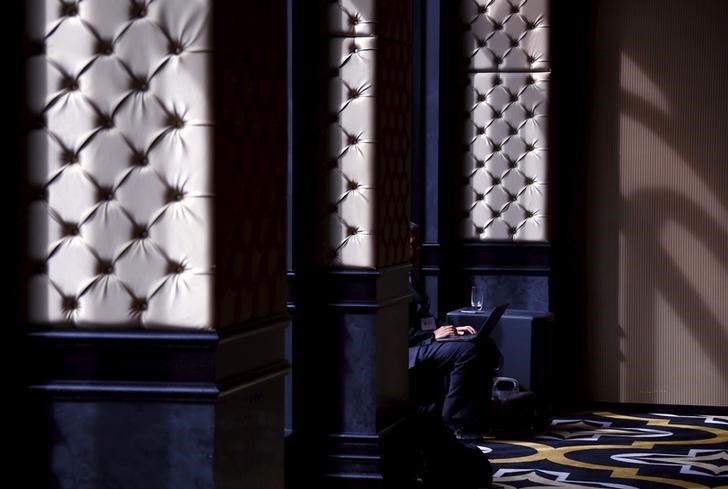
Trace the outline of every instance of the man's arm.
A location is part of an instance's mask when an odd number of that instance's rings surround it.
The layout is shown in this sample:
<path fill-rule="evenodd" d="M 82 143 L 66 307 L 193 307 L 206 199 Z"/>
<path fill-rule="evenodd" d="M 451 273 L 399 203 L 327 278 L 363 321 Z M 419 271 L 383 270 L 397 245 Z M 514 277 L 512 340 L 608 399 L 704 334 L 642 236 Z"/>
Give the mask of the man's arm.
<path fill-rule="evenodd" d="M 437 329 L 430 331 L 425 331 L 414 328 L 410 328 L 409 333 L 409 346 L 413 346 L 419 344 L 427 339 L 434 338 L 435 340 L 449 336 L 467 334 L 475 334 L 475 329 L 469 326 L 456 327 L 452 325 L 445 325 L 437 328 Z"/>
<path fill-rule="evenodd" d="M 424 331 L 418 328 L 410 327 L 408 334 L 408 345 L 411 347 L 419 344 L 425 341 L 425 340 L 433 338 L 433 331 Z"/>

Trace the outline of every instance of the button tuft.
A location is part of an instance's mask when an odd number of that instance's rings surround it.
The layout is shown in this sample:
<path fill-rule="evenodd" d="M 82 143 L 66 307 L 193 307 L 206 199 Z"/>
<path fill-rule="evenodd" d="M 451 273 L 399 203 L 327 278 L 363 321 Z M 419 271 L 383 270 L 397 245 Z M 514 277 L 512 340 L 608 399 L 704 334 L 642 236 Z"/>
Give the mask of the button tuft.
<path fill-rule="evenodd" d="M 78 7 L 77 3 L 73 2 L 64 2 L 62 5 L 62 12 L 63 16 L 70 17 L 72 17 L 78 15 Z"/>
<path fill-rule="evenodd" d="M 147 14 L 147 7 L 143 1 L 136 1 L 130 4 L 130 16 L 133 18 L 144 18 Z"/>
<path fill-rule="evenodd" d="M 79 83 L 77 79 L 73 77 L 69 76 L 67 76 L 63 81 L 63 86 L 66 90 L 71 91 L 77 91 L 79 88 Z"/>
<path fill-rule="evenodd" d="M 35 263 L 32 265 L 33 274 L 47 274 L 48 272 L 48 266 L 46 262 L 44 261 L 40 261 Z"/>
<path fill-rule="evenodd" d="M 99 40 L 96 50 L 97 54 L 108 56 L 114 53 L 114 49 L 113 44 L 111 40 Z"/>
<path fill-rule="evenodd" d="M 147 80 L 142 78 L 137 78 L 134 82 L 134 86 L 133 88 L 139 92 L 144 92 L 148 91 L 149 87 L 149 84 Z"/>
<path fill-rule="evenodd" d="M 132 163 L 137 166 L 141 166 L 142 167 L 148 165 L 149 161 L 146 155 L 142 153 L 136 153 L 133 157 L 133 161 Z"/>
<path fill-rule="evenodd" d="M 147 310 L 148 306 L 146 299 L 140 298 L 135 298 L 132 302 L 132 310 L 137 313 L 142 312 Z"/>
<path fill-rule="evenodd" d="M 146 239 L 149 237 L 149 233 L 147 227 L 145 226 L 140 226 L 142 225 L 138 226 L 137 227 L 135 231 L 135 235 L 137 239 Z"/>
<path fill-rule="evenodd" d="M 183 53 L 184 47 L 180 40 L 174 40 L 176 41 L 171 41 L 169 45 L 169 53 L 173 55 L 179 55 Z"/>
<path fill-rule="evenodd" d="M 79 306 L 78 300 L 74 297 L 68 297 L 68 296 L 63 298 L 62 303 L 62 307 L 65 312 L 68 312 L 75 311 Z"/>
<path fill-rule="evenodd" d="M 97 265 L 97 271 L 99 274 L 106 275 L 110 275 L 114 273 L 114 266 L 112 262 L 108 261 L 100 261 Z"/>
<path fill-rule="evenodd" d="M 70 149 L 66 149 L 63 154 L 62 157 L 62 162 L 65 164 L 69 165 L 78 163 L 79 159 L 78 154 L 74 151 Z"/>
<path fill-rule="evenodd" d="M 102 187 L 98 189 L 97 201 L 111 201 L 113 200 L 115 195 L 113 189 L 108 187 Z"/>
<path fill-rule="evenodd" d="M 174 114 L 169 117 L 168 121 L 168 125 L 172 128 L 177 129 L 181 129 L 185 126 L 185 122 L 183 118 L 179 115 L 178 114 Z"/>

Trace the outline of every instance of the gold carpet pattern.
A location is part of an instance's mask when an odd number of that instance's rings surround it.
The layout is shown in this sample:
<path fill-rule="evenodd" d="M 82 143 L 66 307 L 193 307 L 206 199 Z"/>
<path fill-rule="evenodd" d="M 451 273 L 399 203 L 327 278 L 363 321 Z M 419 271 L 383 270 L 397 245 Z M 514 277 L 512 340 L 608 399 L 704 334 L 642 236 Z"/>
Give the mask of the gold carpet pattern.
<path fill-rule="evenodd" d="M 503 489 L 569 488 L 654 489 L 677 488 L 704 489 L 728 488 L 728 416 L 710 415 L 683 416 L 658 413 L 629 415 L 606 412 L 596 412 L 556 418 L 544 432 L 528 440 L 487 439 L 478 445 L 488 456 L 493 466 L 494 488 Z"/>

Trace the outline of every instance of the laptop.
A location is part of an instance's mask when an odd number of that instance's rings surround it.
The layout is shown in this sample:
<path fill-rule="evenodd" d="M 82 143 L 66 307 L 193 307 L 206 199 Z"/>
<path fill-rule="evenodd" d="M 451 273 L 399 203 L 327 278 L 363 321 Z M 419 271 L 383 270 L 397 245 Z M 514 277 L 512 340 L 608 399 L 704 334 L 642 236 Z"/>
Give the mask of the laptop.
<path fill-rule="evenodd" d="M 480 335 L 489 336 L 509 305 L 507 302 L 494 308 L 486 319 L 477 328 L 474 324 L 473 327 L 477 330 L 475 334 L 453 335 L 437 339 L 438 342 L 457 341 L 472 341 L 477 339 Z"/>

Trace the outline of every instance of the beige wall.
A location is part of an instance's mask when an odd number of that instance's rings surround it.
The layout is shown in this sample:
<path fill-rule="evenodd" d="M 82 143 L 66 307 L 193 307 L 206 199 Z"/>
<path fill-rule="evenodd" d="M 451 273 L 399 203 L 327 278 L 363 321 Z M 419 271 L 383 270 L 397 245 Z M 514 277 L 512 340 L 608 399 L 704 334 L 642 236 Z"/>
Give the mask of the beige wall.
<path fill-rule="evenodd" d="M 597 3 L 595 19 L 588 189 L 588 323 L 587 390 L 592 400 L 671 404 L 728 405 L 728 29 L 728 4 L 722 0 L 704 0 L 686 3 L 677 0 L 615 1 Z"/>

